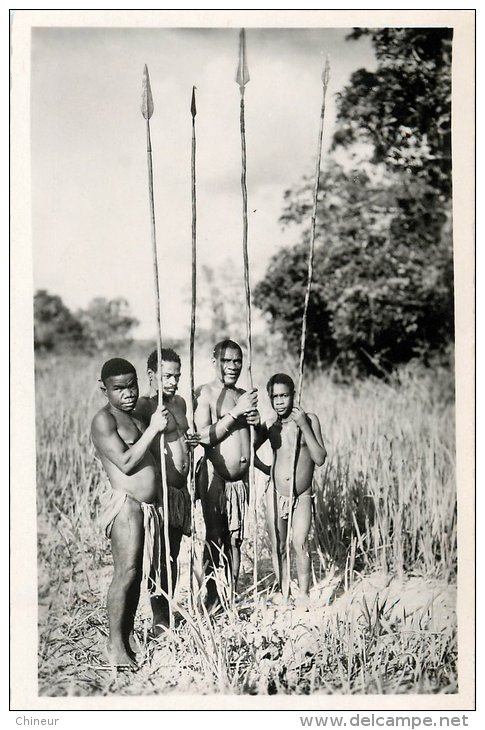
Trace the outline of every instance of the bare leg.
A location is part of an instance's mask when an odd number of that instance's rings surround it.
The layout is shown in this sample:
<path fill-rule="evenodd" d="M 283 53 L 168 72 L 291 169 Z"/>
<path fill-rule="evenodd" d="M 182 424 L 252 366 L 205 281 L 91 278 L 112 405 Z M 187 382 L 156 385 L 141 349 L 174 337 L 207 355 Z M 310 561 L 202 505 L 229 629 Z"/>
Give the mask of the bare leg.
<path fill-rule="evenodd" d="M 109 626 L 109 636 L 107 644 L 107 649 L 110 662 L 116 666 L 125 666 L 136 667 L 129 644 L 129 637 L 133 631 L 134 619 L 139 600 L 142 571 L 142 562 L 144 538 L 143 516 L 140 504 L 128 496 L 114 522 L 111 534 L 111 543 L 114 566 L 114 572 L 112 581 L 108 591 L 107 606 Z"/>
<path fill-rule="evenodd" d="M 221 558 L 226 564 L 226 574 L 232 575 L 233 557 L 231 547 L 230 537 L 227 524 L 227 516 L 221 511 L 221 503 L 224 492 L 224 483 L 217 474 L 214 474 L 210 483 L 208 481 L 207 466 L 205 472 L 200 474 L 198 483 L 206 530 L 206 541 L 203 559 L 207 586 L 206 604 L 209 609 L 220 602 L 215 574 L 221 563 Z"/>
<path fill-rule="evenodd" d="M 230 587 L 231 598 L 231 602 L 234 602 L 237 589 L 237 584 L 240 570 L 241 556 L 241 550 L 242 540 L 237 532 L 230 535 L 229 544 L 227 548 L 227 554 L 231 556 L 228 562 L 226 574 L 227 580 Z"/>
<path fill-rule="evenodd" d="M 287 520 L 280 519 L 277 515 L 276 493 L 271 482 L 266 491 L 267 523 L 271 546 L 271 554 L 273 567 L 277 582 L 285 597 L 288 597 L 288 584 L 286 560 L 286 550 Z"/>
<path fill-rule="evenodd" d="M 234 586 L 234 592 L 237 588 L 237 583 L 239 575 L 241 558 L 241 549 L 242 541 L 240 537 L 231 536 L 230 542 L 231 548 L 230 552 L 231 556 L 231 569 L 232 579 Z"/>
<path fill-rule="evenodd" d="M 163 627 L 169 627 L 169 610 L 167 598 L 162 595 L 151 597 L 151 604 L 153 615 L 153 632 L 156 637 L 163 632 Z M 178 559 L 182 535 L 182 530 L 179 528 L 169 528 L 169 536 L 171 559 L 172 581 L 172 598 L 175 593 L 178 575 Z M 163 552 L 162 559 L 162 567 L 161 586 L 163 591 L 168 594 L 168 579 L 165 558 L 165 552 Z M 164 551 L 164 544 L 161 549 Z"/>
<path fill-rule="evenodd" d="M 311 492 L 309 491 L 299 496 L 297 503 L 293 512 L 293 530 L 292 541 L 295 552 L 296 564 L 300 596 L 306 598 L 309 594 L 310 579 L 311 569 L 311 562 L 308 547 L 308 535 L 310 530 L 311 520 Z"/>

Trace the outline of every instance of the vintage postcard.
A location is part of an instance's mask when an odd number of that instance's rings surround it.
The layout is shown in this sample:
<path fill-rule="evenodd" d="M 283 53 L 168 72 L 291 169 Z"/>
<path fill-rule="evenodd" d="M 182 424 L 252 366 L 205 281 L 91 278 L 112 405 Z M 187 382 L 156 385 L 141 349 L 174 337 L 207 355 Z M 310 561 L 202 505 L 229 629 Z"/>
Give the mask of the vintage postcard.
<path fill-rule="evenodd" d="M 439 724 L 441 715 L 464 725 L 475 707 L 474 338 L 475 15 L 473 10 L 11 10 L 11 599 L 11 706 L 12 711 L 53 720 L 64 710 L 285 710 L 299 724 L 322 724 L 323 713 L 355 726 L 415 715 L 424 724 Z"/>

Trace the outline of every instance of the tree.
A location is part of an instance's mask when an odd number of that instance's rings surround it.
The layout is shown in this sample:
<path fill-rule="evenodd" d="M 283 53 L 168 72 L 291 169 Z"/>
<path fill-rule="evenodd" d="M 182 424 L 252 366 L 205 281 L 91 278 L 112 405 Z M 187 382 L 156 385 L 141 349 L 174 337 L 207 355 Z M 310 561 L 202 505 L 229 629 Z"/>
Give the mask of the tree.
<path fill-rule="evenodd" d="M 356 29 L 347 37 L 354 41 L 365 35 L 370 36 L 379 65 L 374 73 L 362 68 L 352 74 L 350 82 L 338 96 L 337 130 L 333 142 L 334 148 L 363 142 L 372 144 L 374 162 L 383 162 L 391 169 L 406 170 L 409 176 L 418 176 L 448 198 L 451 192 L 451 82 L 452 28 L 384 28 L 380 29 Z"/>
<path fill-rule="evenodd" d="M 307 352 L 309 361 L 338 362 L 343 369 L 380 372 L 397 363 L 443 349 L 453 339 L 453 278 L 449 165 L 450 160 L 449 137 L 444 133 L 450 120 L 449 97 L 449 33 L 445 30 L 386 29 L 371 32 L 379 66 L 373 74 L 363 70 L 356 72 L 338 98 L 338 123 L 332 147 L 365 142 L 372 150 L 371 158 L 347 170 L 330 159 L 322 175 L 316 234 L 315 271 L 308 320 Z M 297 189 L 286 191 L 282 223 L 300 225 L 302 244 L 274 255 L 264 278 L 255 291 L 255 303 L 265 311 L 273 330 L 284 331 L 293 353 L 298 351 L 306 274 L 306 266 L 313 182 L 306 178 Z M 434 93 L 433 80 L 444 96 Z M 354 31 L 353 39 L 367 31 Z"/>
<path fill-rule="evenodd" d="M 405 193 L 397 180 L 387 178 L 376 184 L 365 171 L 355 171 L 350 177 L 339 165 L 329 166 L 322 178 L 322 195 L 314 261 L 314 280 L 308 315 L 307 361 L 338 362 L 344 369 L 357 366 L 359 370 L 374 371 L 442 347 L 451 340 L 453 328 L 452 269 L 447 236 L 436 231 L 426 217 L 403 238 L 404 223 L 397 211 Z M 264 279 L 254 290 L 254 303 L 266 312 L 272 330 L 285 331 L 290 349 L 296 354 L 299 346 L 303 304 L 307 275 L 308 237 L 308 231 L 298 246 L 280 251 L 272 258 Z M 294 221 L 305 220 L 311 212 L 305 184 L 300 193 L 292 194 L 284 216 Z M 407 189 L 409 206 L 424 205 L 416 191 Z M 418 212 L 414 211 L 414 224 L 418 218 Z"/>
<path fill-rule="evenodd" d="M 120 297 L 110 300 L 103 297 L 94 298 L 85 310 L 80 310 L 77 314 L 80 321 L 98 350 L 113 349 L 130 344 L 132 340 L 130 334 L 132 329 L 138 325 L 138 320 L 131 315 L 128 302 Z"/>
<path fill-rule="evenodd" d="M 215 337 L 219 339 L 227 337 L 243 341 L 246 336 L 246 314 L 242 273 L 240 269 L 235 268 L 232 260 L 226 259 L 216 268 L 205 265 L 201 266 L 202 280 L 198 296 L 197 309 L 198 325 L 197 323 L 198 338 L 206 339 L 212 341 Z"/>
<path fill-rule="evenodd" d="M 198 305 L 208 326 L 207 327 L 208 332 L 227 332 L 229 329 L 227 309 L 221 282 L 221 276 L 217 275 L 213 268 L 207 265 L 203 265 L 201 270 L 203 284 L 199 299 Z"/>
<path fill-rule="evenodd" d="M 38 290 L 34 296 L 34 348 L 38 351 L 57 351 L 65 349 L 88 349 L 92 343 L 81 322 L 70 311 L 64 304 L 59 296 L 50 294 L 45 290 Z"/>

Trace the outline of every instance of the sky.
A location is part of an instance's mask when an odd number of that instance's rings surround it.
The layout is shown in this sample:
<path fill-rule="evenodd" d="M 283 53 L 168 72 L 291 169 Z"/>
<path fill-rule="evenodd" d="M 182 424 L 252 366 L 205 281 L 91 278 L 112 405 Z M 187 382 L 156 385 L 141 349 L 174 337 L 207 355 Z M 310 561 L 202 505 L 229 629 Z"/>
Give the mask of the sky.
<path fill-rule="evenodd" d="M 84 307 L 95 297 L 125 297 L 140 324 L 134 334 L 141 338 L 155 338 L 156 320 L 149 210 L 145 123 L 140 110 L 143 67 L 148 64 L 155 109 L 151 122 L 156 220 L 164 337 L 184 337 L 189 329 L 190 312 L 191 218 L 191 126 L 190 103 L 193 84 L 197 89 L 197 242 L 199 287 L 203 286 L 201 266 L 221 267 L 228 260 L 242 283 L 242 242 L 241 149 L 239 121 L 239 86 L 235 83 L 239 30 L 234 28 L 73 28 L 47 27 L 32 30 L 31 116 L 32 216 L 34 287 L 58 294 L 71 310 Z M 252 287 L 263 277 L 270 257 L 282 246 L 296 242 L 298 229 L 282 230 L 278 220 L 283 209 L 283 193 L 314 170 L 322 91 L 321 75 L 326 54 L 330 55 L 331 73 L 325 122 L 323 167 L 335 120 L 335 97 L 358 67 L 376 67 L 369 40 L 345 41 L 349 29 L 250 29 L 246 33 L 250 79 L 245 92 L 250 277 Z"/>

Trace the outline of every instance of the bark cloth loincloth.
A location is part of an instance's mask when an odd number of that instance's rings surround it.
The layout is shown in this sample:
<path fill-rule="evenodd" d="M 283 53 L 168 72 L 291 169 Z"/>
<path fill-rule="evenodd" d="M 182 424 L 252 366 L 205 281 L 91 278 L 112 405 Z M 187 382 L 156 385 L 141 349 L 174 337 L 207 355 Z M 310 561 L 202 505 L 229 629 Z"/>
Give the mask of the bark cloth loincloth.
<path fill-rule="evenodd" d="M 198 496 L 204 491 L 200 489 L 201 482 L 206 481 L 207 489 L 212 485 L 217 485 L 221 487 L 219 502 L 219 508 L 221 513 L 227 516 L 228 529 L 232 538 L 242 540 L 244 536 L 245 522 L 247 512 L 249 497 L 249 489 L 248 484 L 245 480 L 226 481 L 216 472 L 211 461 L 204 457 L 202 457 L 197 464 L 196 471 L 196 481 Z"/>
<path fill-rule="evenodd" d="M 146 584 L 150 595 L 160 595 L 162 591 L 161 584 L 163 536 L 163 511 L 161 507 L 141 502 L 140 506 L 143 514 L 144 524 L 143 575 L 142 582 Z M 191 509 L 190 498 L 187 488 L 177 488 L 169 486 L 168 497 L 169 527 L 176 529 L 181 529 L 184 535 L 190 536 L 190 513 Z M 99 522 L 107 538 L 110 538 L 113 525 L 128 496 L 126 492 L 107 485 L 107 489 L 100 498 Z"/>
<path fill-rule="evenodd" d="M 312 494 L 311 490 L 297 496 L 293 495 L 292 497 L 283 495 L 278 491 L 274 483 L 273 477 L 270 477 L 267 482 L 266 489 L 273 488 L 273 496 L 275 496 L 276 510 L 278 518 L 285 520 L 289 520 L 290 508 L 290 499 L 292 499 L 292 511 L 293 513 L 302 498 L 312 498 Z"/>

